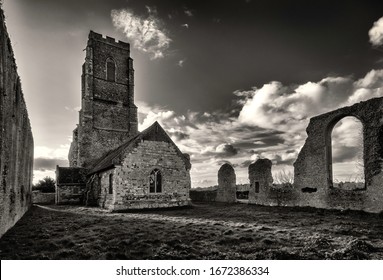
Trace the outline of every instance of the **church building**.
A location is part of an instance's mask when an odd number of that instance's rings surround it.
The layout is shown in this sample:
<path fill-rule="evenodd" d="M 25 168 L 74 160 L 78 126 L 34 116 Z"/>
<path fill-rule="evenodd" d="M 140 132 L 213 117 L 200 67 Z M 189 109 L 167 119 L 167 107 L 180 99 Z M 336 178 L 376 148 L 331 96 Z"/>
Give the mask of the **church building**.
<path fill-rule="evenodd" d="M 182 153 L 157 121 L 142 132 L 138 132 L 137 108 L 134 103 L 134 76 L 133 61 L 130 55 L 130 45 L 91 31 L 88 39 L 85 62 L 82 68 L 82 90 L 81 109 L 79 113 L 79 124 L 73 132 L 73 140 L 69 153 L 69 161 L 70 167 L 56 167 L 56 204 L 79 203 L 84 203 L 88 205 L 97 205 L 115 212 L 129 209 L 154 208 L 184 206 L 189 204 L 190 176 L 191 167 L 189 155 Z"/>

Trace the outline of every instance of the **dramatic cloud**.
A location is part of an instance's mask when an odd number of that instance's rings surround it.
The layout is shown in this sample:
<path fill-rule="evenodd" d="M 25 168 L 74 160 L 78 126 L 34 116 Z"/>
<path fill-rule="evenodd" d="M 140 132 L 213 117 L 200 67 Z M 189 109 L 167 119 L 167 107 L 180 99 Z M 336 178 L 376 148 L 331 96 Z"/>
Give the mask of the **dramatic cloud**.
<path fill-rule="evenodd" d="M 122 30 L 133 46 L 137 49 L 146 53 L 150 54 L 153 59 L 161 58 L 165 56 L 165 52 L 169 47 L 171 40 L 168 36 L 166 30 L 162 27 L 162 23 L 155 15 L 155 10 L 149 7 L 146 7 L 150 15 L 146 18 L 142 18 L 133 14 L 133 12 L 127 9 L 117 10 L 112 10 L 111 15 L 114 26 L 118 29 Z"/>
<path fill-rule="evenodd" d="M 63 166 L 67 166 L 68 162 L 67 160 L 58 159 L 42 158 L 35 158 L 34 161 L 34 170 L 44 171 L 57 169 L 56 168 L 56 165 Z"/>
<path fill-rule="evenodd" d="M 158 120 L 182 151 L 190 154 L 193 167 L 191 171 L 193 186 L 202 186 L 204 181 L 214 182 L 220 165 L 229 161 L 236 169 L 237 178 L 239 183 L 248 183 L 247 166 L 260 158 L 269 158 L 273 163 L 273 173 L 294 171 L 292 166 L 307 136 L 305 130 L 311 117 L 331 110 L 375 97 L 383 96 L 383 70 L 372 70 L 362 78 L 356 80 L 349 77 L 327 77 L 318 82 L 310 82 L 300 85 L 291 85 L 285 86 L 278 82 L 272 82 L 260 88 L 254 88 L 248 91 L 238 91 L 234 93 L 237 97 L 236 112 L 187 112 L 181 115 L 173 111 L 158 107 L 152 107 L 147 104 L 139 104 L 140 121 L 139 128 L 143 129 Z M 347 174 L 343 169 L 355 170 L 350 168 L 350 161 L 361 156 L 355 154 L 360 138 L 360 133 L 353 136 L 350 132 L 361 130 L 360 122 L 346 118 L 337 124 L 332 134 L 334 170 L 339 170 Z"/>
<path fill-rule="evenodd" d="M 69 143 L 65 145 L 61 145 L 55 148 L 50 148 L 43 146 L 38 146 L 34 147 L 34 173 L 33 182 L 35 183 L 42 179 L 43 177 L 48 176 L 55 178 L 55 173 L 56 165 L 64 166 L 68 166 L 68 154 L 70 146 Z"/>
<path fill-rule="evenodd" d="M 216 147 L 216 152 L 221 155 L 226 157 L 230 157 L 234 156 L 238 154 L 238 150 L 231 145 L 232 144 L 221 144 Z"/>
<path fill-rule="evenodd" d="M 373 26 L 369 31 L 369 40 L 372 45 L 376 47 L 379 46 L 383 45 L 383 17 L 380 18 L 380 19 L 375 22 L 374 22 Z"/>
<path fill-rule="evenodd" d="M 362 79 L 355 81 L 349 77 L 328 77 L 318 82 L 309 82 L 302 85 L 294 86 L 285 86 L 281 83 L 276 81 L 266 84 L 260 88 L 254 88 L 248 91 L 238 91 L 233 93 L 242 99 L 238 102 L 243 106 L 239 114 L 239 121 L 245 124 L 292 133 L 303 131 L 307 125 L 310 117 L 330 111 L 340 107 L 350 105 L 354 103 L 383 95 L 382 87 L 383 85 L 383 70 L 372 70 Z"/>
<path fill-rule="evenodd" d="M 190 135 L 188 135 L 188 134 L 181 131 L 177 131 L 173 129 L 169 131 L 168 132 L 168 133 L 171 137 L 172 138 L 176 141 L 181 141 L 187 139 L 191 138 L 190 137 Z"/>

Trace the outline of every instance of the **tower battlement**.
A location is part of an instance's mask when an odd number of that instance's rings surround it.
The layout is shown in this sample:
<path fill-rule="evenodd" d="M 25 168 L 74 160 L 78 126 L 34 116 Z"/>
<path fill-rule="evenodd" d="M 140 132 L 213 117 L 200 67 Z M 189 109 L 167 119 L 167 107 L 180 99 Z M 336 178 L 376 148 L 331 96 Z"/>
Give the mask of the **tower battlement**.
<path fill-rule="evenodd" d="M 94 40 L 112 45 L 116 47 L 117 47 L 121 48 L 130 50 L 130 44 L 116 39 L 108 36 L 105 36 L 99 33 L 93 32 L 95 31 L 90 31 L 88 39 L 90 40 Z"/>

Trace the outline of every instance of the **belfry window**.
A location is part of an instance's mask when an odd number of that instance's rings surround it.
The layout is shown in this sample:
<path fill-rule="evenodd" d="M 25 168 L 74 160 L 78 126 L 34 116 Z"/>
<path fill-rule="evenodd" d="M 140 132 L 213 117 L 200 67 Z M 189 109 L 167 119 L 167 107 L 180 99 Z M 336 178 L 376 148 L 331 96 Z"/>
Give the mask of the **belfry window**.
<path fill-rule="evenodd" d="M 108 58 L 106 62 L 106 77 L 107 81 L 116 81 L 116 65 L 113 59 L 109 58 Z"/>
<path fill-rule="evenodd" d="M 150 173 L 149 180 L 149 192 L 152 193 L 161 193 L 162 191 L 162 177 L 161 172 L 159 169 L 155 169 Z"/>

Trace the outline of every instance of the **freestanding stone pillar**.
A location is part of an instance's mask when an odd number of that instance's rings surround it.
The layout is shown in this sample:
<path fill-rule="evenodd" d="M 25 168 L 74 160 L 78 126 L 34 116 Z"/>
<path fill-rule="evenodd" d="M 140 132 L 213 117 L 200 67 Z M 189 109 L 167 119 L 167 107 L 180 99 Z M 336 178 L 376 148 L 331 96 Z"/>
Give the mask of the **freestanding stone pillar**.
<path fill-rule="evenodd" d="M 258 159 L 256 162 L 251 164 L 248 169 L 249 175 L 250 186 L 249 193 L 249 203 L 256 203 L 263 204 L 262 202 L 266 201 L 269 188 L 273 182 L 272 172 L 271 174 L 272 162 L 268 159 Z"/>
<path fill-rule="evenodd" d="M 221 167 L 218 172 L 218 187 L 216 201 L 221 202 L 227 202 L 232 203 L 236 202 L 236 177 L 235 172 L 233 168 L 230 164 L 226 163 L 221 166 Z"/>

